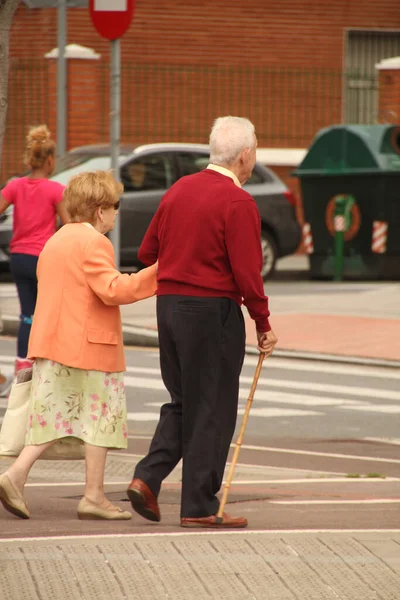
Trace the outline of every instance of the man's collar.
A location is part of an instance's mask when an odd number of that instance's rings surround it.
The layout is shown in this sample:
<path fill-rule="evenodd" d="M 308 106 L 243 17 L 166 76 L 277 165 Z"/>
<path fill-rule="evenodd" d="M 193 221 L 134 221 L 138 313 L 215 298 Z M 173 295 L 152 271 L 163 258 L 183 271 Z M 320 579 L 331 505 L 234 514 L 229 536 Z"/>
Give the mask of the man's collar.
<path fill-rule="evenodd" d="M 215 171 L 225 176 L 227 176 L 231 178 L 237 187 L 242 187 L 237 177 L 233 172 L 226 168 L 221 166 L 210 163 L 209 165 L 208 163 L 207 169 Z"/>

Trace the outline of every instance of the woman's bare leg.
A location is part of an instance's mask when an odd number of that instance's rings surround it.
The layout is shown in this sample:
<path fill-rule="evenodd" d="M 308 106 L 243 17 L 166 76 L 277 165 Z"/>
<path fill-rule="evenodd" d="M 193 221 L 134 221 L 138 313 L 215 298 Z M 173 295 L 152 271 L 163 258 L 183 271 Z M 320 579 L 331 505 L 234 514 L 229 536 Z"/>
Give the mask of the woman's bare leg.
<path fill-rule="evenodd" d="M 104 493 L 104 477 L 106 460 L 108 448 L 106 448 L 85 443 L 85 458 L 86 476 L 85 497 L 93 503 L 101 505 L 105 503 L 109 505 Z"/>
<path fill-rule="evenodd" d="M 29 445 L 25 446 L 18 457 L 7 471 L 7 474 L 10 480 L 19 491 L 23 494 L 23 489 L 31 469 L 33 465 L 36 461 L 43 453 L 46 450 L 54 444 L 57 440 L 51 440 L 53 441 L 38 445 Z"/>

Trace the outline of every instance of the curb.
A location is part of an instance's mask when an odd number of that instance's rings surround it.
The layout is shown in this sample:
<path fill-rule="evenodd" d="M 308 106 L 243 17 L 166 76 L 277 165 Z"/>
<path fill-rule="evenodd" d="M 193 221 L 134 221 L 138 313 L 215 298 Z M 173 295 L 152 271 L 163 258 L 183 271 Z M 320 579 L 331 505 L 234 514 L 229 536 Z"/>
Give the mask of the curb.
<path fill-rule="evenodd" d="M 351 356 L 338 355 L 292 350 L 276 349 L 273 356 L 279 358 L 298 359 L 364 366 L 371 366 L 393 368 L 399 369 L 400 365 L 400 361 Z M 157 330 L 136 326 L 122 324 L 124 345 L 157 348 L 158 346 L 158 334 Z M 16 316 L 4 315 L 2 316 L 3 328 L 0 332 L 1 335 L 16 336 L 18 332 L 19 320 Z M 258 356 L 259 352 L 254 346 L 246 346 L 246 354 Z"/>
<path fill-rule="evenodd" d="M 358 366 L 371 366 L 393 368 L 400 369 L 400 361 L 393 360 L 341 355 L 337 355 L 325 353 L 316 353 L 298 350 L 283 350 L 275 349 L 272 357 L 279 358 L 300 359 L 324 362 L 328 362 L 342 364 L 348 364 Z M 246 346 L 246 353 L 252 355 L 258 355 L 258 350 L 252 346 Z"/>

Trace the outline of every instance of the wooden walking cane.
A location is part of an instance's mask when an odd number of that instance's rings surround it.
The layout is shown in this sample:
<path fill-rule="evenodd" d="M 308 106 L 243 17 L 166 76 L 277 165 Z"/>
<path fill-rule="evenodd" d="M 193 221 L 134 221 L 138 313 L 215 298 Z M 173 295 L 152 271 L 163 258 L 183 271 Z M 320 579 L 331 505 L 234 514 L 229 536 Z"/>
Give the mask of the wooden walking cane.
<path fill-rule="evenodd" d="M 254 395 L 261 370 L 262 364 L 266 353 L 260 352 L 258 362 L 254 376 L 249 396 L 247 402 L 240 431 L 237 440 L 227 480 L 225 484 L 223 493 L 216 519 L 217 524 L 221 524 L 223 521 L 223 514 L 234 472 L 242 442 Z"/>

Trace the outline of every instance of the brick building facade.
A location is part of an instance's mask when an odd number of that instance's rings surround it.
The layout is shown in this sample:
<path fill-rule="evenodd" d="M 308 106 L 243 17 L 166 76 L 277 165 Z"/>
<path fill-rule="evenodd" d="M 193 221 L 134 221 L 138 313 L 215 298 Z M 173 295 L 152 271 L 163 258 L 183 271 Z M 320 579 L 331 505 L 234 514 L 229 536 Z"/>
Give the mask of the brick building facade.
<path fill-rule="evenodd" d="M 210 125 L 215 116 L 226 113 L 247 115 L 256 125 L 260 147 L 306 148 L 316 131 L 322 127 L 345 120 L 347 112 L 355 122 L 368 122 L 382 118 L 374 104 L 377 83 L 371 70 L 373 62 L 400 53 L 400 14 L 398 0 L 282 0 L 268 3 L 263 0 L 214 0 L 201 3 L 195 0 L 137 0 L 132 26 L 121 42 L 122 68 L 122 91 L 121 142 L 177 141 L 206 142 Z M 46 121 L 55 133 L 56 79 L 56 61 L 44 55 L 57 46 L 57 9 L 33 9 L 21 4 L 16 13 L 11 34 L 10 105 L 4 151 L 2 177 L 20 169 L 25 130 L 29 124 Z M 68 71 L 68 147 L 108 140 L 108 85 L 109 43 L 98 35 L 91 23 L 87 8 L 69 8 L 67 44 L 78 44 L 92 49 L 101 56 L 98 60 L 70 59 Z M 278 171 L 292 187 L 296 184 L 287 177 L 293 165 L 279 165 Z M 359 57 L 368 46 L 368 34 L 371 38 L 370 64 L 366 66 Z M 365 66 L 366 74 L 364 80 L 358 71 Z M 367 90 L 369 100 L 363 100 Z"/>

